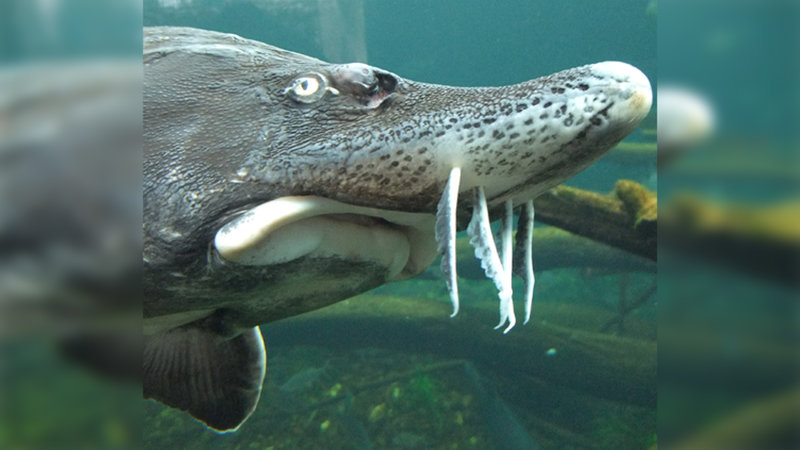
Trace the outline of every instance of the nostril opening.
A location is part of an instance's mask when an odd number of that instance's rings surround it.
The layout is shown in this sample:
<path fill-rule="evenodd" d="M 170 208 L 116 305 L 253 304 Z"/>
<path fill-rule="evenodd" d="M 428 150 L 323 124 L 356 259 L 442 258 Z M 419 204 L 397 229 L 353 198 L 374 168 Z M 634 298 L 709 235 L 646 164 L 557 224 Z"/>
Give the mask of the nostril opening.
<path fill-rule="evenodd" d="M 396 88 L 397 84 L 397 79 L 393 76 L 387 73 L 375 72 L 378 79 L 378 84 L 381 88 L 383 90 L 388 93 L 394 92 Z"/>

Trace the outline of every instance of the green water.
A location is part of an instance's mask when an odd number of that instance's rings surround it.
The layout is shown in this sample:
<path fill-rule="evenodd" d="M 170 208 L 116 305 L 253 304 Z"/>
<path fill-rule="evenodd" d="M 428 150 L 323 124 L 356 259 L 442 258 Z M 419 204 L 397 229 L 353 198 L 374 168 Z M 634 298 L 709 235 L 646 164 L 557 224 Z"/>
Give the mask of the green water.
<path fill-rule="evenodd" d="M 446 341 L 464 333 L 463 321 L 454 323 L 446 316 L 447 292 L 436 261 L 424 278 L 383 286 L 371 294 L 408 300 L 373 312 L 374 319 L 392 328 L 391 335 L 361 334 L 326 330 L 326 338 L 297 337 L 292 324 L 304 330 L 303 318 L 262 327 L 270 357 L 265 392 L 254 416 L 234 435 L 216 436 L 181 413 L 147 402 L 143 439 L 149 448 L 212 448 L 220 445 L 239 448 L 514 448 L 534 442 L 541 448 L 643 448 L 655 440 L 654 389 L 649 406 L 646 394 L 634 404 L 610 393 L 593 395 L 591 377 L 609 375 L 586 373 L 589 381 L 583 386 L 558 385 L 558 370 L 580 372 L 583 366 L 570 345 L 554 337 L 573 329 L 593 333 L 579 347 L 585 352 L 596 346 L 611 359 L 617 338 L 622 349 L 643 343 L 654 358 L 655 306 L 652 299 L 607 334 L 597 333 L 615 315 L 621 299 L 635 298 L 653 282 L 654 274 L 593 274 L 573 268 L 539 273 L 533 323 L 511 331 L 531 338 L 541 325 L 546 341 L 512 358 L 541 360 L 544 368 L 527 374 L 516 361 L 496 360 L 488 348 L 502 344 L 502 335 L 491 329 L 496 319 L 496 290 L 489 280 L 460 280 L 464 308 L 458 320 L 474 320 L 479 311 L 484 322 L 475 326 L 473 352 L 448 346 Z M 417 81 L 466 86 L 493 86 L 520 82 L 571 67 L 606 60 L 622 60 L 643 69 L 655 86 L 656 62 L 655 47 L 656 15 L 646 1 L 511 1 L 490 3 L 482 1 L 342 1 L 337 14 L 320 12 L 317 2 L 233 1 L 224 3 L 198 0 L 167 8 L 149 0 L 144 2 L 144 25 L 184 25 L 229 32 L 334 62 L 361 60 Z M 568 183 L 600 192 L 610 191 L 618 178 L 634 179 L 655 190 L 655 159 L 634 165 L 602 161 Z M 404 320 L 419 321 L 419 300 L 442 308 L 432 326 L 454 329 L 444 342 L 428 342 L 430 334 L 416 335 L 401 326 Z M 290 397 L 273 394 L 276 388 L 303 369 L 331 367 L 328 375 Z M 462 369 L 435 370 L 429 368 L 451 363 L 456 354 L 474 362 L 486 385 L 470 381 Z M 485 414 L 511 414 L 511 430 L 501 430 Z M 630 142 L 654 143 L 654 136 L 635 131 Z M 655 371 L 630 383 L 655 385 Z M 551 357 L 543 356 L 552 345 L 564 352 Z M 655 128 L 654 113 L 641 127 Z M 523 292 L 522 284 L 515 284 L 516 292 Z"/>
<path fill-rule="evenodd" d="M 111 384 L 62 359 L 50 330 L 35 329 L 23 336 L 3 336 L 0 345 L 0 448 L 343 448 L 505 448 L 608 449 L 665 447 L 700 434 L 740 410 L 796 387 L 799 310 L 796 286 L 778 285 L 691 255 L 676 255 L 659 249 L 658 302 L 650 297 L 621 323 L 614 322 L 619 308 L 648 292 L 655 278 L 652 273 L 617 273 L 601 269 L 568 268 L 538 272 L 533 322 L 504 336 L 491 328 L 497 319 L 496 291 L 487 279 L 460 279 L 462 312 L 450 320 L 445 284 L 435 266 L 420 278 L 389 285 L 316 314 L 264 326 L 269 362 L 262 400 L 255 414 L 237 433 L 218 436 L 184 414 L 141 399 L 140 386 Z M 547 1 L 346 1 L 238 0 L 50 1 L 7 0 L 0 9 L 0 60 L 4 67 L 26 61 L 141 55 L 141 25 L 184 25 L 229 32 L 332 61 L 361 60 L 415 80 L 456 85 L 498 85 L 518 82 L 573 66 L 605 60 L 620 60 L 639 66 L 654 84 L 685 83 L 705 94 L 717 109 L 718 131 L 657 178 L 654 160 L 626 161 L 611 154 L 567 183 L 599 192 L 608 192 L 618 178 L 630 178 L 658 191 L 662 207 L 674 194 L 689 191 L 713 203 L 744 202 L 757 206 L 798 199 L 800 40 L 797 35 L 800 6 L 795 0 Z M 628 148 L 654 148 L 656 119 L 652 112 L 626 141 Z M 317 373 L 288 395 L 279 388 L 303 373 Z M 779 434 L 770 445 L 749 444 L 751 448 L 799 448 Z M 511 429 L 502 429 L 487 413 L 510 418 Z M 761 431 L 740 420 L 741 436 Z M 772 425 L 786 418 L 774 416 L 759 421 Z M 655 405 L 656 364 L 658 368 L 658 411 Z M 3 198 L 17 199 L 19 188 Z M 142 201 L 140 193 L 124 201 Z"/>

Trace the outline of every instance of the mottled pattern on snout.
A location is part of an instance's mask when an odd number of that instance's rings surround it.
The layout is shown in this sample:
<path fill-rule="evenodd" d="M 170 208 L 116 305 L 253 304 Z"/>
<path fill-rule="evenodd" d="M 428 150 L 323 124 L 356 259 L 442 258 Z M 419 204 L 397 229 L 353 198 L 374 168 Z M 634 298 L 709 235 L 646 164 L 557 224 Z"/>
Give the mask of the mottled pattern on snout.
<path fill-rule="evenodd" d="M 450 168 L 463 167 L 465 187 L 485 186 L 490 200 L 506 191 L 525 186 L 529 197 L 562 181 L 598 158 L 632 129 L 630 116 L 614 114 L 615 105 L 630 102 L 642 83 L 637 70 L 621 63 L 601 63 L 572 69 L 516 85 L 497 88 L 458 88 L 412 82 L 374 68 L 368 69 L 384 78 L 391 77 L 392 91 L 384 93 L 380 105 L 359 116 L 352 116 L 351 108 L 337 109 L 338 95 L 321 97 L 313 109 L 305 105 L 293 113 L 286 128 L 305 135 L 302 149 L 290 153 L 252 152 L 244 171 L 250 179 L 274 183 L 286 182 L 318 195 L 334 197 L 342 201 L 408 210 L 430 210 L 438 199 Z M 336 130 L 331 133 L 321 132 L 325 127 Z M 613 71 L 615 65 L 623 71 Z"/>

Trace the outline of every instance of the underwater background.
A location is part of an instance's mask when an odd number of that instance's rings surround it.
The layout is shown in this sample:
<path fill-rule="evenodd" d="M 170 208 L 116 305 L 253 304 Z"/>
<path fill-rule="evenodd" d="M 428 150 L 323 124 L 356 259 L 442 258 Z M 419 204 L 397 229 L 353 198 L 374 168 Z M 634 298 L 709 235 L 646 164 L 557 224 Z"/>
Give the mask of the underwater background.
<path fill-rule="evenodd" d="M 219 436 L 184 414 L 151 401 L 145 403 L 143 444 L 148 448 L 236 448 L 247 449 L 376 448 L 421 449 L 469 448 L 526 449 L 648 448 L 656 442 L 656 330 L 654 262 L 609 248 L 596 260 L 560 261 L 557 242 L 567 234 L 538 224 L 533 244 L 537 279 L 531 324 L 517 326 L 507 335 L 492 329 L 497 320 L 497 293 L 466 245 L 458 251 L 462 310 L 451 320 L 449 296 L 437 260 L 426 273 L 414 279 L 390 284 L 316 312 L 261 326 L 268 353 L 265 387 L 257 410 L 237 432 Z M 416 81 L 463 86 L 493 86 L 516 83 L 588 63 L 619 59 L 641 68 L 656 86 L 656 14 L 648 1 L 566 2 L 538 1 L 278 1 L 144 1 L 144 26 L 179 25 L 228 32 L 333 62 L 362 61 Z M 631 159 L 624 154 L 606 158 L 567 183 L 573 186 L 608 194 L 620 178 L 631 179 L 656 189 L 655 112 L 625 143 L 641 153 Z M 520 279 L 515 281 L 518 304 L 524 289 Z M 606 262 L 619 257 L 617 268 Z"/>
<path fill-rule="evenodd" d="M 627 449 L 666 448 L 800 449 L 800 301 L 800 127 L 800 3 L 793 0 L 486 1 L 94 0 L 9 0 L 0 5 L 0 448 L 484 448 Z M 141 384 L 113 382 L 69 361 L 63 338 L 90 326 L 128 330 L 134 343 L 140 338 L 141 198 L 141 25 L 189 25 L 236 34 L 331 61 L 364 61 L 417 81 L 467 86 L 512 84 L 574 66 L 605 60 L 622 60 L 643 69 L 655 89 L 667 85 L 688 87 L 711 105 L 715 126 L 671 163 L 656 165 L 656 109 L 617 149 L 565 184 L 608 195 L 623 178 L 658 192 L 658 264 L 651 262 L 538 223 L 533 244 L 537 281 L 531 324 L 518 324 L 507 336 L 492 328 L 497 319 L 497 293 L 465 246 L 458 251 L 462 311 L 453 319 L 438 261 L 421 277 L 385 286 L 328 308 L 261 327 L 269 354 L 265 388 L 256 412 L 237 433 L 218 435 L 182 413 L 142 399 Z M 84 127 L 51 127 L 95 106 L 70 93 L 71 73 L 91 60 L 110 68 L 131 61 L 135 88 L 127 86 L 130 135 L 104 140 L 107 122 L 94 118 Z M 112 248 L 111 260 L 94 252 L 108 232 L 133 236 L 133 250 Z M 98 193 L 114 207 L 108 216 L 95 217 Z M 102 143 L 87 153 L 77 143 Z M 659 160 L 665 147 L 659 120 Z M 66 233 L 78 227 L 78 240 Z"/>

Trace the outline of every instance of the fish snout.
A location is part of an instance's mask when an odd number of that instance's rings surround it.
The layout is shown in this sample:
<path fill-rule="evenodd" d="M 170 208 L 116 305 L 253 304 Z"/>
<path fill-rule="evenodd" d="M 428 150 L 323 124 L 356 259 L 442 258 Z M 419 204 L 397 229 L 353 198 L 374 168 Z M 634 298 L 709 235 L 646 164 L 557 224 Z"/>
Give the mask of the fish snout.
<path fill-rule="evenodd" d="M 614 100 L 614 104 L 609 111 L 609 117 L 620 122 L 629 124 L 634 127 L 647 115 L 652 105 L 652 88 L 647 76 L 639 69 L 627 63 L 616 61 L 606 61 L 590 65 L 589 69 L 593 78 L 601 81 L 604 87 L 602 89 L 605 95 Z"/>

